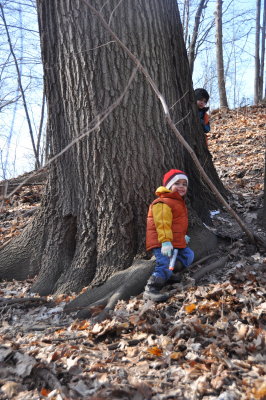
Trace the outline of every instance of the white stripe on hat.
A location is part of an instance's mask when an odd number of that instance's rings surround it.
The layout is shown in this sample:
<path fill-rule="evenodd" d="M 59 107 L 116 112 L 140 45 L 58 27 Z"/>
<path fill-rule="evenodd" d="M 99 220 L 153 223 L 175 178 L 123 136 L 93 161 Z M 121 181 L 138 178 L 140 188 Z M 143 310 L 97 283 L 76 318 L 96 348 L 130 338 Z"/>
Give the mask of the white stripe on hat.
<path fill-rule="evenodd" d="M 185 179 L 188 183 L 188 179 L 186 175 L 182 174 L 177 174 L 175 175 L 174 175 L 172 179 L 167 183 L 166 188 L 169 189 L 170 189 L 172 185 L 176 182 L 181 179 Z"/>

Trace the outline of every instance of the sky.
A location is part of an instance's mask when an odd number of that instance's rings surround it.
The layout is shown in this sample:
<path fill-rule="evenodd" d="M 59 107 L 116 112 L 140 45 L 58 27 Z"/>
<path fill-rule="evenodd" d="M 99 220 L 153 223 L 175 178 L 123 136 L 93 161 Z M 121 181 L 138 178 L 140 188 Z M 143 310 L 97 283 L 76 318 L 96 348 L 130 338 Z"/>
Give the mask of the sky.
<path fill-rule="evenodd" d="M 0 179 L 12 177 L 24 172 L 34 170 L 34 158 L 32 152 L 32 145 L 28 125 L 20 91 L 18 86 L 17 69 L 20 73 L 33 132 L 36 139 L 39 128 L 40 114 L 41 116 L 43 71 L 41 62 L 38 27 L 35 2 L 28 0 L 14 0 L 5 2 L 4 13 L 0 12 L 0 84 L 0 99 L 1 103 L 12 100 L 20 95 L 20 101 L 0 110 Z M 17 64 L 17 68 L 8 42 L 8 38 L 4 22 L 5 19 Z"/>
<path fill-rule="evenodd" d="M 252 104 L 254 73 L 254 52 L 255 0 L 248 1 L 244 0 L 224 0 L 223 5 L 225 12 L 223 22 L 223 33 L 225 68 L 227 75 L 227 91 L 230 108 Z M 40 60 L 40 52 L 36 12 L 34 2 L 30 0 L 15 0 L 6 2 L 5 15 L 12 39 L 12 43 L 22 77 L 23 86 L 26 91 L 26 98 L 35 138 L 38 131 L 42 102 L 42 66 Z M 0 179 L 13 177 L 34 169 L 34 160 L 28 126 L 21 100 L 17 106 L 12 105 L 1 110 L 0 129 Z M 197 56 L 193 77 L 193 87 L 205 87 L 210 93 L 210 106 L 212 110 L 219 107 L 219 97 L 216 83 L 217 79 L 215 56 L 215 33 L 213 29 L 210 35 L 205 38 Z M 0 101 L 13 98 L 18 94 L 16 72 L 13 61 L 6 39 L 3 19 L 0 18 L 0 46 L 1 50 L 0 57 Z M 213 19 L 213 15 L 215 8 L 215 0 L 210 0 L 205 10 L 204 21 L 200 28 L 200 38 L 204 35 Z M 179 4 L 181 18 L 183 13 L 181 0 Z M 191 0 L 191 10 L 193 18 L 193 0 Z M 20 27 L 24 27 L 22 36 Z M 194 19 L 190 21 L 192 27 Z M 199 0 L 194 0 L 196 5 Z"/>

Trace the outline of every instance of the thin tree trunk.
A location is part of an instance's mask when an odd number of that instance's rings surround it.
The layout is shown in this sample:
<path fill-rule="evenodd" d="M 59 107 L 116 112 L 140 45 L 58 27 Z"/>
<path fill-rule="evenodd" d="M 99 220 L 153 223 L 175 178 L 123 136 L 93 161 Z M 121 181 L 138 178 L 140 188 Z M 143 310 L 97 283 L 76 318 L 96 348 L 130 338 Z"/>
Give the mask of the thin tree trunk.
<path fill-rule="evenodd" d="M 196 56 L 195 50 L 196 48 L 196 44 L 198 36 L 198 31 L 200 23 L 200 21 L 203 10 L 206 6 L 206 0 L 200 0 L 198 7 L 196 12 L 194 25 L 193 30 L 192 38 L 190 43 L 188 56 L 190 69 L 192 75 L 194 67 L 194 63 Z"/>
<path fill-rule="evenodd" d="M 226 92 L 225 79 L 224 65 L 223 54 L 223 45 L 222 36 L 223 38 L 222 29 L 222 6 L 223 0 L 217 0 L 216 3 L 215 21 L 216 25 L 216 61 L 217 65 L 218 85 L 219 90 L 220 108 L 223 109 L 228 109 L 228 104 Z"/>
<path fill-rule="evenodd" d="M 260 67 L 259 86 L 259 101 L 262 101 L 263 99 L 263 93 L 264 79 L 264 75 L 265 55 L 265 48 L 266 20 L 266 0 L 264 0 L 263 15 L 263 20 L 261 38 L 261 60 Z"/>
<path fill-rule="evenodd" d="M 261 0 L 257 0 L 256 3 L 256 21 L 255 52 L 255 68 L 254 89 L 254 103 L 256 106 L 259 102 L 259 97 L 260 77 L 260 16 Z"/>

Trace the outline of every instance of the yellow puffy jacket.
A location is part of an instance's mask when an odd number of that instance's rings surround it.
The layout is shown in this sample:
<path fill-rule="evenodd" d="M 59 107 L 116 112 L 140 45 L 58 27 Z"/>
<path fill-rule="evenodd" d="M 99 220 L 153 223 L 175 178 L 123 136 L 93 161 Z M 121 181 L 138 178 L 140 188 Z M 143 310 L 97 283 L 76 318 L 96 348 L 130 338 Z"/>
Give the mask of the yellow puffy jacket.
<path fill-rule="evenodd" d="M 188 224 L 188 214 L 184 199 L 180 196 L 178 192 L 173 192 L 162 186 L 156 190 L 157 199 L 153 201 L 149 208 L 147 219 L 146 240 L 146 249 L 150 250 L 157 247 L 161 247 L 161 243 L 168 241 L 172 243 L 174 248 L 185 248 L 186 246 L 185 236 L 187 232 Z"/>

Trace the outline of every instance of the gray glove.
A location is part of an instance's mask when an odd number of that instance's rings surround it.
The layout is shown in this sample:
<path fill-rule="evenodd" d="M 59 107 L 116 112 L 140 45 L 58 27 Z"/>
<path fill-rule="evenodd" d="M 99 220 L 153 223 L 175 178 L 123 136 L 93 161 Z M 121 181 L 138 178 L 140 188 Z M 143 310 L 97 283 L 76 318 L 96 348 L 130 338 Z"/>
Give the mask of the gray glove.
<path fill-rule="evenodd" d="M 190 241 L 190 237 L 187 235 L 185 235 L 185 240 L 187 245 Z"/>
<path fill-rule="evenodd" d="M 164 242 L 163 244 L 162 242 L 161 251 L 162 255 L 166 256 L 170 258 L 172 253 L 173 247 L 173 246 L 171 242 Z"/>

